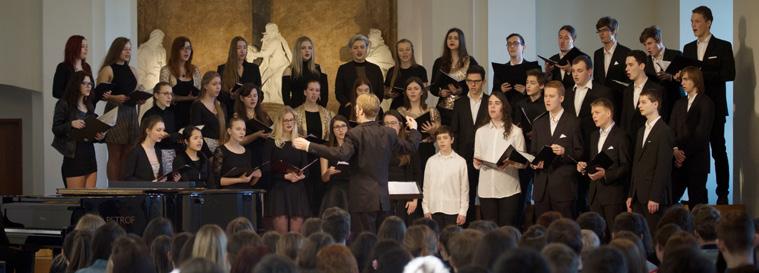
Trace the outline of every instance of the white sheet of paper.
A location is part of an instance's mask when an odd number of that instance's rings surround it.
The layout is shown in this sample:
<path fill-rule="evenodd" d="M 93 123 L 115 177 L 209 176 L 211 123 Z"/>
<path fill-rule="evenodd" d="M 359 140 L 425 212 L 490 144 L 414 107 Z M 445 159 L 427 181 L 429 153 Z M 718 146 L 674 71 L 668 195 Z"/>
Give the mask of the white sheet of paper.
<path fill-rule="evenodd" d="M 390 195 L 406 195 L 421 194 L 418 185 L 412 181 L 408 182 L 394 181 L 388 181 L 388 191 Z"/>
<path fill-rule="evenodd" d="M 98 117 L 99 120 L 106 124 L 107 124 L 112 127 L 115 126 L 118 116 L 118 111 L 119 107 L 116 107 Z"/>

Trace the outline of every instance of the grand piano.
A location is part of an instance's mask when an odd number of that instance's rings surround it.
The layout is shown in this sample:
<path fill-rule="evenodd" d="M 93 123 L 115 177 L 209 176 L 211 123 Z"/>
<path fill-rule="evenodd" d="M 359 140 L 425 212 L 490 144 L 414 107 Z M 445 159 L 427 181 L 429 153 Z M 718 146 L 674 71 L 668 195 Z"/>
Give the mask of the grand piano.
<path fill-rule="evenodd" d="M 216 224 L 223 227 L 231 220 L 240 216 L 248 218 L 255 226 L 259 226 L 263 215 L 263 191 L 252 189 L 226 189 L 176 188 L 176 183 L 168 186 L 162 183 L 128 182 L 130 186 L 154 186 L 133 188 L 116 188 L 100 189 L 58 189 L 57 195 L 45 197 L 37 196 L 0 196 L 0 215 L 2 215 L 2 226 L 11 246 L 28 251 L 35 251 L 41 248 L 60 248 L 66 234 L 72 230 L 81 216 L 87 213 L 98 214 L 107 221 L 119 223 L 127 232 L 140 235 L 149 221 L 157 217 L 164 217 L 171 220 L 177 232 L 185 231 L 196 232 L 203 224 Z M 126 182 L 117 184 L 123 186 Z"/>

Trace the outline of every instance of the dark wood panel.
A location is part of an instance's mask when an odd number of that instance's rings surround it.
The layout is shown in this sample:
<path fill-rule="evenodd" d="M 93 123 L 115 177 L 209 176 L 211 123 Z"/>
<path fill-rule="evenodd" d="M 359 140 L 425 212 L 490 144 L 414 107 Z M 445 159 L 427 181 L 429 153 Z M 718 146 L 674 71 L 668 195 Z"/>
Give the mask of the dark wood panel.
<path fill-rule="evenodd" d="M 22 194 L 22 180 L 23 166 L 22 162 L 23 156 L 22 147 L 22 124 L 21 119 L 0 119 L 0 177 L 3 177 L 0 181 L 0 194 L 11 194 L 18 195 Z"/>

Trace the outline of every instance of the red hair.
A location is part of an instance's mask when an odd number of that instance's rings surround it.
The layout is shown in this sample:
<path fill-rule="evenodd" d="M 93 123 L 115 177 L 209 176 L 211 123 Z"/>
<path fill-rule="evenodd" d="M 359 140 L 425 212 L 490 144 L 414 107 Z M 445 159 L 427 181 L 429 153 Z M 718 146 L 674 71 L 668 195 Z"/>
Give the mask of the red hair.
<path fill-rule="evenodd" d="M 79 35 L 73 35 L 68 38 L 65 46 L 64 57 L 64 62 L 72 67 L 73 67 L 76 59 L 80 57 L 81 54 L 82 44 L 86 37 Z M 86 58 L 82 58 L 81 61 L 82 68 L 87 74 L 91 75 L 91 70 L 89 64 L 86 63 Z"/>

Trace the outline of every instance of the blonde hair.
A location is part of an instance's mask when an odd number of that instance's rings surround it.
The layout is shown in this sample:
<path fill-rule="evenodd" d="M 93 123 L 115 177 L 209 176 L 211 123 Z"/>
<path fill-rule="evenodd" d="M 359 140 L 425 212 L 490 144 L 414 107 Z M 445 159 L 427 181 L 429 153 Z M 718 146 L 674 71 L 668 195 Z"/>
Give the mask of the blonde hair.
<path fill-rule="evenodd" d="M 274 123 L 273 136 L 275 143 L 276 147 L 282 148 L 286 141 L 291 141 L 299 136 L 297 123 L 298 125 L 298 117 L 295 111 L 289 106 L 285 106 L 280 114 Z M 292 131 L 289 135 L 285 135 L 283 123 L 284 118 L 287 113 L 291 114 L 294 120 L 293 123 L 293 127 Z"/>
<path fill-rule="evenodd" d="M 373 94 L 360 94 L 356 99 L 356 107 L 362 109 L 366 118 L 371 119 L 375 118 L 378 114 L 380 107 L 380 103 L 378 97 Z"/>
<path fill-rule="evenodd" d="M 75 227 L 75 230 L 82 231 L 86 231 L 94 233 L 99 227 L 105 225 L 105 222 L 103 218 L 97 215 L 88 213 L 82 216 L 78 221 Z"/>
<path fill-rule="evenodd" d="M 214 100 L 214 104 L 217 118 L 219 123 L 219 143 L 226 143 L 226 122 L 225 111 L 221 104 L 222 103 L 218 100 Z M 206 87 L 213 79 L 217 78 L 221 78 L 219 74 L 215 71 L 207 71 L 203 76 L 201 80 L 201 85 L 200 96 L 201 98 L 205 96 L 207 91 Z"/>
<path fill-rule="evenodd" d="M 228 272 L 230 268 L 229 267 L 226 256 L 227 240 L 225 233 L 218 225 L 208 224 L 201 227 L 196 234 L 193 244 L 192 257 L 199 257 L 204 258 L 216 264 L 222 268 L 224 272 Z"/>
<path fill-rule="evenodd" d="M 292 71 L 291 73 L 294 78 L 301 77 L 304 73 L 304 71 L 309 71 L 314 74 L 318 73 L 315 62 L 316 54 L 315 48 L 311 55 L 311 59 L 307 61 L 305 68 L 303 65 L 303 57 L 300 50 L 301 46 L 304 42 L 311 42 L 312 47 L 316 48 L 313 42 L 308 36 L 300 36 L 296 41 L 292 50 L 293 54 L 293 58 L 290 66 Z"/>

